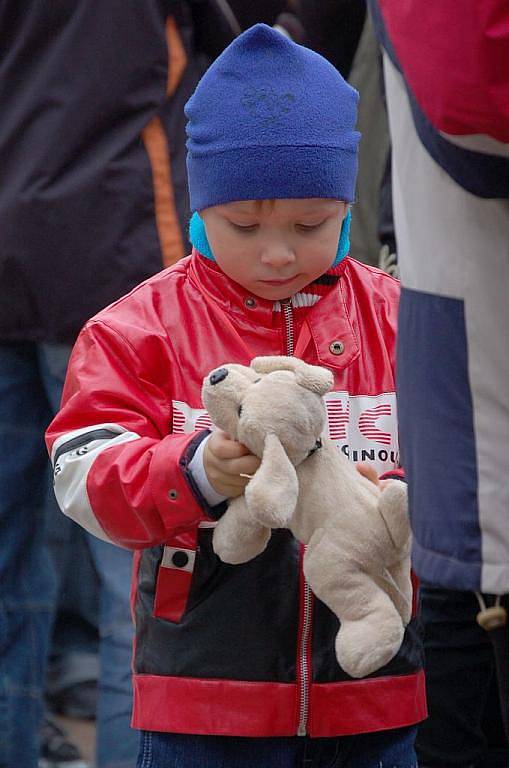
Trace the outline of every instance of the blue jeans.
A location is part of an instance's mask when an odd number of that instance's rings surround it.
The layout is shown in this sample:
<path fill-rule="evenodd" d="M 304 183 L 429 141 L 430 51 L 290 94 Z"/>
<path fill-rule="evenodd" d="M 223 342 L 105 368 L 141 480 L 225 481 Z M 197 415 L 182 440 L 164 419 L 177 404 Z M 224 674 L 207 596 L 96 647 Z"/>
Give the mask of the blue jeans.
<path fill-rule="evenodd" d="M 48 550 L 46 530 L 50 481 L 49 463 L 44 443 L 44 432 L 59 404 L 69 350 L 64 346 L 27 343 L 0 343 L 0 764 L 0 768 L 36 768 L 38 756 L 38 731 L 41 718 L 48 646 L 57 593 L 57 583 L 54 564 Z M 135 765 L 139 736 L 130 728 L 131 694 L 130 669 L 132 632 L 129 604 L 131 553 L 87 536 L 94 563 L 100 579 L 100 655 L 101 659 L 100 696 L 98 707 L 98 768 L 131 768 Z"/>
<path fill-rule="evenodd" d="M 100 639 L 99 651 L 100 659 L 99 693 L 97 719 L 96 768 L 134 768 L 139 745 L 139 733 L 130 727 L 132 704 L 131 656 L 134 629 L 131 616 L 129 600 L 132 563 L 132 552 L 107 543 L 87 534 L 92 555 L 101 582 L 99 623 Z"/>
<path fill-rule="evenodd" d="M 307 737 L 269 738 L 255 738 L 196 736 L 149 732 L 143 732 L 137 768 L 348 768 L 417 768 L 417 762 L 413 746 L 416 733 L 415 726 L 390 731 L 346 737 L 311 739 Z"/>
<path fill-rule="evenodd" d="M 99 675 L 99 602 L 100 582 L 90 548 L 87 532 L 61 513 L 51 486 L 48 501 L 48 542 L 58 579 L 58 594 L 51 640 L 46 692 L 50 700 L 84 682 L 97 682 Z"/>
<path fill-rule="evenodd" d="M 0 623 L 0 766 L 11 768 L 31 768 L 37 765 L 38 749 L 38 732 L 42 711 L 42 699 L 47 651 L 56 592 L 56 580 L 51 560 L 45 544 L 46 504 L 49 470 L 43 435 L 52 413 L 44 385 L 45 377 L 41 375 L 43 356 L 39 348 L 29 344 L 1 344 L 0 349 Z"/>

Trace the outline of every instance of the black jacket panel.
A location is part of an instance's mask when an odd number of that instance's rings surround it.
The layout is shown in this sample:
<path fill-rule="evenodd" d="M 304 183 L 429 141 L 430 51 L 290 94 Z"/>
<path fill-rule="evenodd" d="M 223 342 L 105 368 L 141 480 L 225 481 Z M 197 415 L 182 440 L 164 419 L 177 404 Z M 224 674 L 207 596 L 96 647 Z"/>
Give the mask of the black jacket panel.
<path fill-rule="evenodd" d="M 107 3 L 91 3 L 81 0 L 50 2 L 7 0 L 0 11 L 2 61 L 0 67 L 0 101 L 3 110 L 0 125 L 0 235 L 0 340 L 35 340 L 71 342 L 86 319 L 161 268 L 161 257 L 154 218 L 152 180 L 148 159 L 139 138 L 141 130 L 165 100 L 168 55 L 165 34 L 165 7 L 157 1 L 111 0 Z"/>

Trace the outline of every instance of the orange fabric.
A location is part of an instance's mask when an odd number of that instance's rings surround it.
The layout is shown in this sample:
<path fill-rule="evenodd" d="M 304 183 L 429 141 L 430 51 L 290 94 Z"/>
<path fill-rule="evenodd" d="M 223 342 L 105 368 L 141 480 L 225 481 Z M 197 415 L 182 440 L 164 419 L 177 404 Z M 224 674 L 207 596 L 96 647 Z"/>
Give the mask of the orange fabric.
<path fill-rule="evenodd" d="M 171 174 L 170 159 L 167 138 L 160 119 L 156 115 L 145 127 L 142 132 L 142 136 L 152 169 L 156 223 L 158 232 L 164 267 L 170 266 L 185 255 L 183 239 L 175 206 Z"/>
<path fill-rule="evenodd" d="M 187 56 L 179 33 L 174 19 L 171 15 L 167 20 L 166 27 L 166 35 L 168 50 L 168 66 L 167 95 L 170 96 L 174 93 L 182 77 L 184 71 L 187 65 Z"/>
<path fill-rule="evenodd" d="M 155 116 L 143 129 L 142 136 L 152 169 L 156 222 L 164 267 L 170 266 L 185 255 L 185 249 L 175 204 L 171 174 L 170 154 L 166 134 L 159 117 Z M 168 66 L 167 97 L 171 96 L 177 88 L 187 64 L 187 56 L 173 17 L 168 17 L 166 25 L 166 33 L 168 49 Z"/>

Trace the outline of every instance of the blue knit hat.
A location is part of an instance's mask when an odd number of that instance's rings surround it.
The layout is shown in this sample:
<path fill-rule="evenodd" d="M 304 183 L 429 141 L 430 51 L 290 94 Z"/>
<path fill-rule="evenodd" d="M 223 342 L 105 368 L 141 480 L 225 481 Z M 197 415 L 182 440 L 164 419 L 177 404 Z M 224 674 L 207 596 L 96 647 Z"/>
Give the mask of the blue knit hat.
<path fill-rule="evenodd" d="M 257 24 L 236 38 L 206 72 L 186 105 L 188 148 L 187 161 L 191 207 L 193 211 L 237 200 L 317 197 L 353 202 L 357 169 L 357 152 L 360 135 L 355 129 L 358 94 L 329 62 L 318 54 L 293 42 L 267 25 Z"/>

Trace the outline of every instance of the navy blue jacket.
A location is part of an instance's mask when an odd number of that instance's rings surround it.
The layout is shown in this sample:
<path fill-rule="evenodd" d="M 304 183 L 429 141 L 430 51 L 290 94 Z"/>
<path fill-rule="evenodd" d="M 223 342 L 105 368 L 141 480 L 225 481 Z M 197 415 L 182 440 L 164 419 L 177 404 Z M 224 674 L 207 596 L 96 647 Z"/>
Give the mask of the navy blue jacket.
<path fill-rule="evenodd" d="M 72 343 L 86 319 L 164 266 L 156 222 L 152 166 L 141 132 L 160 111 L 170 147 L 179 149 L 172 164 L 173 183 L 180 188 L 178 211 L 182 227 L 188 217 L 185 184 L 184 126 L 169 113 L 178 114 L 201 73 L 187 50 L 187 66 L 171 99 L 168 93 L 169 43 L 167 34 L 168 16 L 180 12 L 186 4 L 153 0 L 132 3 L 118 0 L 95 4 L 80 0 L 44 3 L 34 0 L 5 0 L 0 9 L 0 101 L 3 110 L 0 125 L 0 233 L 0 341 L 42 341 Z M 179 17 L 183 44 L 190 44 L 182 11 Z"/>

